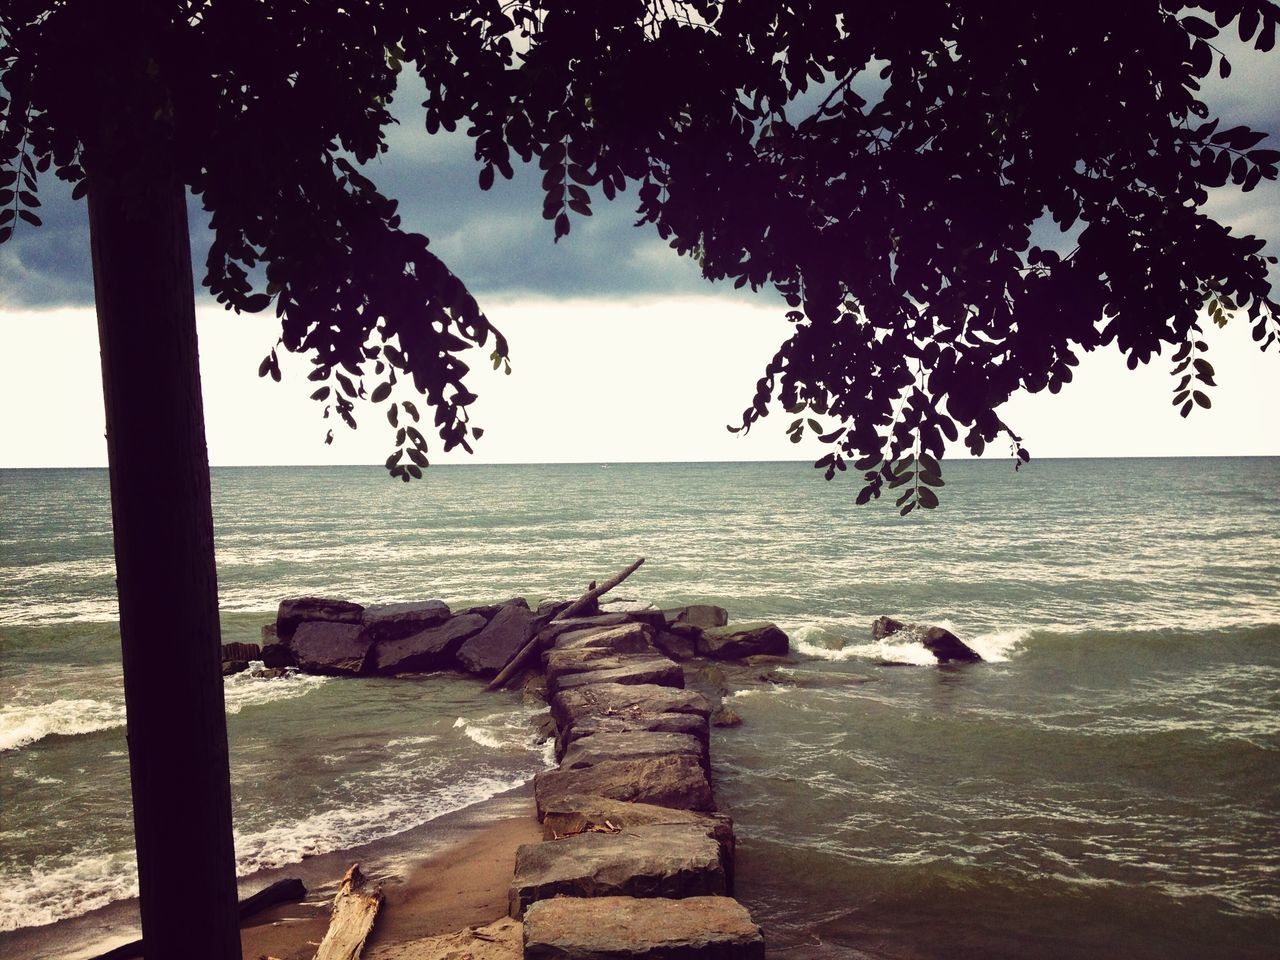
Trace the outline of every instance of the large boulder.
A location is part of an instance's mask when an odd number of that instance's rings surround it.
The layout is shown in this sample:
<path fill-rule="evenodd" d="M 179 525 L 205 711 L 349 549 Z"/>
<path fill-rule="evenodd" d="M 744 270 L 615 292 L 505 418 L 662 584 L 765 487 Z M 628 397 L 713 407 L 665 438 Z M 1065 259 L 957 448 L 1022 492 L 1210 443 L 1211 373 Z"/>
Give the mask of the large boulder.
<path fill-rule="evenodd" d="M 655 605 L 648 602 L 623 599 L 600 604 L 599 609 L 600 614 L 612 614 L 619 613 L 625 615 L 629 621 L 646 624 L 657 630 L 665 626 L 666 618 L 662 611 Z"/>
<path fill-rule="evenodd" d="M 534 791 L 539 821 L 543 818 L 547 804 L 559 797 L 569 794 L 594 794 L 612 799 L 706 812 L 715 809 L 711 787 L 698 755 L 677 754 L 601 761 L 589 767 L 543 771 L 535 776 Z"/>
<path fill-rule="evenodd" d="M 616 657 L 607 657 L 588 664 L 579 664 L 577 669 L 564 669 L 548 684 L 553 691 L 573 689 L 593 684 L 606 683 L 633 685 L 653 685 L 677 688 L 684 688 L 684 674 L 680 665 L 662 656 L 624 655 Z"/>
<path fill-rule="evenodd" d="M 918 641 L 933 654 L 939 663 L 959 662 L 964 663 L 982 662 L 982 657 L 947 629 L 937 626 L 921 625 L 901 622 L 889 617 L 881 617 L 873 622 L 872 631 L 874 639 L 881 640 L 894 635 L 899 635 L 901 639 L 909 639 Z"/>
<path fill-rule="evenodd" d="M 709 766 L 706 745 L 696 737 L 688 734 L 647 731 L 605 732 L 578 739 L 568 746 L 560 763 L 561 770 L 590 767 L 607 760 L 680 754 L 695 756 L 704 767 Z"/>
<path fill-rule="evenodd" d="M 664 617 L 668 625 L 677 624 L 685 624 L 703 629 L 722 627 L 728 624 L 728 613 L 726 609 L 718 606 L 702 604 L 696 604 L 663 610 Z"/>
<path fill-rule="evenodd" d="M 764 940 L 759 927 L 752 922 L 747 909 L 731 897 L 699 896 L 680 899 L 609 897 L 564 897 L 534 902 L 526 912 L 524 926 L 524 960 L 765 960 Z"/>
<path fill-rule="evenodd" d="M 785 656 L 789 650 L 789 641 L 787 635 L 773 623 L 763 622 L 748 622 L 729 626 L 704 629 L 697 642 L 697 650 L 700 655 L 721 659 L 741 659 L 745 657 L 763 654 Z"/>
<path fill-rule="evenodd" d="M 298 666 L 302 671 L 315 674 L 352 675 L 363 673 L 371 646 L 371 642 L 358 623 L 341 623 L 322 621 L 305 621 L 298 625 L 292 637 L 291 648 Z"/>
<path fill-rule="evenodd" d="M 585 832 L 557 840 L 523 845 L 517 851 L 514 874 L 509 893 L 509 915 L 519 918 L 532 903 L 558 896 L 580 896 L 595 897 L 620 896 L 678 898 L 703 895 L 725 895 L 727 888 L 719 844 L 696 824 L 638 826 L 615 832 Z"/>
<path fill-rule="evenodd" d="M 476 634 L 486 626 L 486 618 L 477 614 L 463 614 L 449 619 L 440 625 L 419 631 L 405 637 L 377 642 L 372 651 L 370 667 L 374 671 L 380 673 L 425 672 L 453 668 L 455 653 L 465 639 Z"/>
<path fill-rule="evenodd" d="M 543 822 L 545 839 L 551 840 L 598 829 L 615 830 L 650 825 L 692 824 L 697 826 L 716 841 L 720 848 L 728 889 L 732 890 L 735 841 L 732 818 L 720 813 L 703 813 L 642 803 L 621 801 L 590 794 L 568 794 L 550 798 L 546 803 Z"/>
<path fill-rule="evenodd" d="M 554 641 L 553 649 L 567 650 L 586 649 L 601 649 L 617 653 L 657 653 L 652 641 L 655 632 L 647 624 L 625 623 L 615 627 L 593 627 L 561 633 Z"/>
<path fill-rule="evenodd" d="M 505 605 L 498 610 L 480 632 L 463 642 L 456 654 L 456 659 L 462 670 L 485 677 L 493 676 L 504 667 L 511 658 L 533 636 L 536 622 L 535 616 L 524 600 L 518 599 Z"/>
<path fill-rule="evenodd" d="M 365 608 L 362 614 L 362 623 L 367 634 L 376 642 L 404 637 L 438 625 L 449 619 L 451 614 L 448 605 L 438 599 L 416 602 L 374 604 Z"/>
<path fill-rule="evenodd" d="M 364 609 L 362 605 L 345 600 L 319 597 L 286 598 L 280 602 L 277 615 L 277 634 L 280 639 L 287 642 L 291 640 L 298 625 L 304 622 L 316 621 L 351 624 L 360 624 Z"/>

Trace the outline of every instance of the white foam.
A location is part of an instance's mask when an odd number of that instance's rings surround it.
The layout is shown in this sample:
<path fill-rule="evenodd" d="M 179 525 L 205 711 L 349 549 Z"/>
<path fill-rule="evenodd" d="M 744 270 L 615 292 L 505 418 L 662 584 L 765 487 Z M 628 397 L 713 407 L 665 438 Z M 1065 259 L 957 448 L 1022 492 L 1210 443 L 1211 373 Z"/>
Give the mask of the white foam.
<path fill-rule="evenodd" d="M 99 908 L 113 901 L 137 895 L 136 867 L 132 851 L 122 851 L 111 854 L 75 857 L 74 862 L 49 862 L 36 864 L 27 875 L 9 874 L 0 875 L 0 932 L 22 927 L 45 925 Z"/>
<path fill-rule="evenodd" d="M 227 714 L 238 714 L 247 706 L 255 706 L 302 697 L 317 689 L 327 681 L 327 677 L 302 674 L 291 670 L 285 677 L 267 677 L 262 675 L 264 669 L 261 661 L 253 661 L 248 669 L 226 678 L 224 682 L 224 698 Z"/>
<path fill-rule="evenodd" d="M 92 699 L 60 699 L 40 704 L 19 703 L 0 707 L 0 750 L 9 750 L 23 747 L 52 735 L 68 736 L 88 733 L 123 726 L 125 722 L 124 703 Z"/>
<path fill-rule="evenodd" d="M 987 662 L 1004 662 L 1022 651 L 1024 645 L 1030 635 L 1031 630 L 1024 628 L 1011 628 L 978 635 L 965 642 Z"/>

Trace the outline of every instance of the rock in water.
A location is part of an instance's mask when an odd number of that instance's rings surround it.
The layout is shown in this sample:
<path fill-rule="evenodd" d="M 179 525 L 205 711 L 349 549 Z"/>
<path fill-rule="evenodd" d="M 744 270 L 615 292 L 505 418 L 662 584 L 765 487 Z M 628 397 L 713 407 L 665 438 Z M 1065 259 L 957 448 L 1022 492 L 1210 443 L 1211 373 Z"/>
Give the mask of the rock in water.
<path fill-rule="evenodd" d="M 495 676 L 533 635 L 535 617 L 524 600 L 511 602 L 498 610 L 485 628 L 462 644 L 455 658 L 463 670 L 482 676 Z"/>
<path fill-rule="evenodd" d="M 548 804 L 559 797 L 572 794 L 591 794 L 615 800 L 638 802 L 709 813 L 715 809 L 711 787 L 698 755 L 677 754 L 605 760 L 588 767 L 542 771 L 535 776 L 535 803 L 540 821 Z"/>
<path fill-rule="evenodd" d="M 921 642 L 937 659 L 940 663 L 954 662 L 982 662 L 982 657 L 948 630 L 934 625 L 925 629 L 921 637 Z"/>
<path fill-rule="evenodd" d="M 679 623 L 693 626 L 704 629 L 727 626 L 728 622 L 728 613 L 726 609 L 718 606 L 701 604 L 695 604 L 663 611 L 668 625 Z"/>
<path fill-rule="evenodd" d="M 765 960 L 764 938 L 744 906 L 729 897 L 697 896 L 675 900 L 656 898 L 603 897 L 566 897 L 537 901 L 526 910 L 524 930 L 524 960 L 666 960 Z"/>
<path fill-rule="evenodd" d="M 277 624 L 273 622 L 262 627 L 262 642 L 261 647 L 263 664 L 269 668 L 281 668 L 295 666 L 296 661 L 288 643 L 280 639 L 278 635 Z"/>
<path fill-rule="evenodd" d="M 291 642 L 291 647 L 299 668 L 305 672 L 317 674 L 354 675 L 362 673 L 372 643 L 358 624 L 317 621 L 307 621 L 298 625 Z"/>
<path fill-rule="evenodd" d="M 375 642 L 400 638 L 440 624 L 450 618 L 450 608 L 439 599 L 419 602 L 375 604 L 365 608 L 362 614 L 362 623 L 367 633 Z"/>
<path fill-rule="evenodd" d="M 901 634 L 903 639 L 916 639 L 933 654 L 939 663 L 959 662 L 964 663 L 982 662 L 982 657 L 947 629 L 937 626 L 926 626 L 901 622 L 889 617 L 879 617 L 872 626 L 873 637 L 879 641 L 896 634 Z"/>
<path fill-rule="evenodd" d="M 441 625 L 422 630 L 401 638 L 376 642 L 371 657 L 372 670 L 379 673 L 423 672 L 447 669 L 453 667 L 455 652 L 465 639 L 476 634 L 486 626 L 486 618 L 477 614 L 464 614 L 452 618 Z"/>
<path fill-rule="evenodd" d="M 277 618 L 277 632 L 280 639 L 284 641 L 290 640 L 299 624 L 311 621 L 319 621 L 352 624 L 360 624 L 364 608 L 359 604 L 339 599 L 312 597 L 283 599 L 279 604 Z"/>
<path fill-rule="evenodd" d="M 705 629 L 697 642 L 698 653 L 704 656 L 722 659 L 737 659 L 762 654 L 784 656 L 789 652 L 789 641 L 787 635 L 773 623 L 761 622 L 750 622 L 735 625 Z"/>

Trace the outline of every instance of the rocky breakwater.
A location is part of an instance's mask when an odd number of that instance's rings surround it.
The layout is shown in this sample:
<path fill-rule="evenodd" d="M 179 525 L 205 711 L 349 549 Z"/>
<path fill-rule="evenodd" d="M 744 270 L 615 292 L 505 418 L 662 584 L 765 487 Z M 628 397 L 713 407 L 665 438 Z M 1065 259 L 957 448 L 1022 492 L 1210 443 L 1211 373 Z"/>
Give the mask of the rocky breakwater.
<path fill-rule="evenodd" d="M 511 916 L 523 920 L 523 956 L 529 960 L 618 960 L 644 957 L 753 960 L 764 956 L 764 938 L 744 907 L 733 899 L 734 834 L 731 819 L 717 812 L 711 778 L 709 720 L 714 706 L 703 694 L 685 689 L 685 673 L 678 660 L 704 656 L 727 658 L 786 653 L 787 637 L 773 625 L 753 624 L 730 628 L 722 608 L 689 607 L 666 611 L 640 604 L 605 604 L 601 616 L 555 622 L 539 634 L 559 765 L 535 778 L 535 801 L 545 840 L 519 848 L 509 898 Z"/>

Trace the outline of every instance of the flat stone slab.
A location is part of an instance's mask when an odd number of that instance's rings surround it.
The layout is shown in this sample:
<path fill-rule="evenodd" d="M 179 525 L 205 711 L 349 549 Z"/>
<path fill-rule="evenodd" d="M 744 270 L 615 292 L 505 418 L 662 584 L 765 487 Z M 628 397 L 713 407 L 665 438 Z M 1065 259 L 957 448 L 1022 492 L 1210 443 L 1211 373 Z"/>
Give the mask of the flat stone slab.
<path fill-rule="evenodd" d="M 298 667 L 304 672 L 316 674 L 353 675 L 362 673 L 371 645 L 360 624 L 323 621 L 305 621 L 297 625 L 290 646 Z"/>
<path fill-rule="evenodd" d="M 658 806 L 653 804 L 619 801 L 597 795 L 569 794 L 550 799 L 545 807 L 543 823 L 545 839 L 551 840 L 600 828 L 612 830 L 652 825 L 689 825 L 698 827 L 717 842 L 721 851 L 721 861 L 725 869 L 727 888 L 732 893 L 735 850 L 736 842 L 732 818 L 720 813 L 704 813 Z"/>
<path fill-rule="evenodd" d="M 578 739 L 568 746 L 560 763 L 561 770 L 586 768 L 608 760 L 671 755 L 689 755 L 696 758 L 706 768 L 708 759 L 705 743 L 690 734 L 649 731 L 628 731 L 624 732 L 603 732 Z"/>
<path fill-rule="evenodd" d="M 722 960 L 765 960 L 764 938 L 745 908 L 734 899 L 718 896 L 697 896 L 677 900 L 619 897 L 561 898 L 537 901 L 527 909 L 524 926 L 524 960 Z"/>
<path fill-rule="evenodd" d="M 586 629 L 604 628 L 617 626 L 629 623 L 626 614 L 616 613 L 582 617 L 576 617 L 547 623 L 538 634 L 544 646 L 553 646 L 561 635 Z"/>
<path fill-rule="evenodd" d="M 760 621 L 704 629 L 697 641 L 697 652 L 704 656 L 723 659 L 737 659 L 760 654 L 783 656 L 789 653 L 789 640 L 786 634 L 774 624 Z"/>
<path fill-rule="evenodd" d="M 418 631 L 407 636 L 376 642 L 371 655 L 371 668 L 379 673 L 420 672 L 448 669 L 454 665 L 454 654 L 463 641 L 483 629 L 487 622 L 483 616 L 476 614 L 463 614 L 451 618 L 437 626 Z"/>
<path fill-rule="evenodd" d="M 557 840 L 523 845 L 517 851 L 514 875 L 509 894 L 509 913 L 518 919 L 532 903 L 557 896 L 597 897 L 602 896 L 657 897 L 675 898 L 704 895 L 723 895 L 727 889 L 719 844 L 695 824 L 638 826 L 617 832 L 585 832 Z"/>
<path fill-rule="evenodd" d="M 368 635 L 376 641 L 392 639 L 415 633 L 448 620 L 451 614 L 448 605 L 438 599 L 418 602 L 373 604 L 365 608 L 362 614 L 361 621 Z"/>
<path fill-rule="evenodd" d="M 592 648 L 600 648 L 616 653 L 642 653 L 655 651 L 652 641 L 654 631 L 645 624 L 625 623 L 614 627 L 592 627 L 558 633 L 554 642 L 554 649 L 562 650 Z"/>
<path fill-rule="evenodd" d="M 552 690 L 559 691 L 574 689 L 594 684 L 654 685 L 672 688 L 684 688 L 684 671 L 677 663 L 661 656 L 632 655 L 616 658 L 613 662 L 601 661 L 597 668 L 578 672 L 563 673 L 549 685 Z"/>
<path fill-rule="evenodd" d="M 606 647 L 560 648 L 551 649 L 542 655 L 544 670 L 549 684 L 553 685 L 560 677 L 568 674 L 620 667 L 640 659 L 660 660 L 670 663 L 646 638 L 646 647 L 633 652 L 619 653 Z"/>
<path fill-rule="evenodd" d="M 728 613 L 726 609 L 715 605 L 699 604 L 695 604 L 682 607 L 662 610 L 667 624 L 679 623 L 686 624 L 705 629 L 725 626 L 728 622 Z"/>
<path fill-rule="evenodd" d="M 684 733 L 698 737 L 704 744 L 709 738 L 708 717 L 713 709 L 706 697 L 693 691 L 647 684 L 633 685 L 610 683 L 597 683 L 559 692 L 551 700 L 552 713 L 557 725 L 557 755 L 562 756 L 567 746 L 577 739 L 598 733 L 644 731 Z"/>
<path fill-rule="evenodd" d="M 534 787 L 538 819 L 542 821 L 547 805 L 568 794 L 593 794 L 616 800 L 645 803 L 674 808 L 707 812 L 715 810 L 711 785 L 698 757 L 686 754 L 607 760 L 588 767 L 543 771 L 535 776 Z"/>

